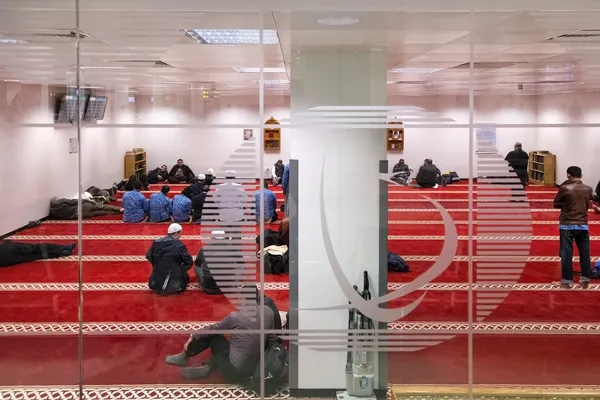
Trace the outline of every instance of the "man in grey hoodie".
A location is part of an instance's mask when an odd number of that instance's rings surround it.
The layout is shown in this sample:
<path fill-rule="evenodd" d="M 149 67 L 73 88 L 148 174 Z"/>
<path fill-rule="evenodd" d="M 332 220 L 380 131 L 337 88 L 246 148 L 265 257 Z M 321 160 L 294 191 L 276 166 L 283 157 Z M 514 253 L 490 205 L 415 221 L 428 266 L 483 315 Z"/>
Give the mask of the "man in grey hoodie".
<path fill-rule="evenodd" d="M 200 379 L 208 377 L 214 370 L 218 369 L 228 383 L 239 383 L 252 375 L 260 359 L 260 355 L 266 345 L 260 342 L 260 334 L 243 333 L 244 330 L 257 330 L 261 328 L 260 317 L 260 304 L 252 308 L 233 312 L 219 322 L 204 328 L 191 336 L 184 346 L 183 353 L 167 356 L 165 360 L 166 363 L 182 367 L 182 378 L 190 380 Z M 209 348 L 212 354 L 207 364 L 197 367 L 186 367 L 189 358 L 201 353 Z M 267 305 L 263 306 L 264 314 L 264 329 L 274 329 L 274 313 Z M 210 331 L 231 331 L 231 337 L 229 342 L 223 334 L 214 334 Z M 255 297 L 255 293 L 250 295 Z"/>

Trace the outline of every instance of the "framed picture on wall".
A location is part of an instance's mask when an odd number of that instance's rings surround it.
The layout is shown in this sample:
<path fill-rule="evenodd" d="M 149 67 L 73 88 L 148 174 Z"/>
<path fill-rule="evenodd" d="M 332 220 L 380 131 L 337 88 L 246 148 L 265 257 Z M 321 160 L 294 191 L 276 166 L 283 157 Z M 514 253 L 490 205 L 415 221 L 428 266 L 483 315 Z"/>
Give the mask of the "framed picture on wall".
<path fill-rule="evenodd" d="M 253 138 L 253 129 L 244 129 L 243 133 L 243 137 L 245 141 L 252 140 Z"/>

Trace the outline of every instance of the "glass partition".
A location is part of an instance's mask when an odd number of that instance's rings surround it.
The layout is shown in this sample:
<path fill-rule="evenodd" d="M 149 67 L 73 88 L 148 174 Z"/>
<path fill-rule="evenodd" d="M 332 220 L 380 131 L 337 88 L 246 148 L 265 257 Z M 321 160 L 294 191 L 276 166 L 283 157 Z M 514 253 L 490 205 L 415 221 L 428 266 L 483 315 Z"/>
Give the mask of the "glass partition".
<path fill-rule="evenodd" d="M 595 395 L 593 345 L 598 327 L 594 312 L 595 284 L 595 234 L 598 218 L 595 95 L 599 89 L 595 6 L 584 0 L 555 4 L 507 1 L 501 5 L 422 2 L 386 3 L 283 2 L 277 5 L 260 1 L 223 3 L 177 0 L 166 2 L 29 0 L 0 3 L 0 156 L 3 196 L 0 216 L 0 391 L 3 397 L 246 398 L 328 397 L 351 395 L 404 398 L 561 398 Z M 595 193 L 591 203 L 585 188 L 578 210 L 561 213 L 557 192 L 568 197 L 580 177 Z"/>

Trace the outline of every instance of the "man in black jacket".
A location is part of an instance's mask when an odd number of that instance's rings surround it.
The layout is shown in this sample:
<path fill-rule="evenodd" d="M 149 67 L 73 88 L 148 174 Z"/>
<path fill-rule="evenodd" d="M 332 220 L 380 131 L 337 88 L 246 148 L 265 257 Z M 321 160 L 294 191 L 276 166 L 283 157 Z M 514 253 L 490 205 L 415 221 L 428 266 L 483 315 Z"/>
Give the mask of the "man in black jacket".
<path fill-rule="evenodd" d="M 188 270 L 192 267 L 193 261 L 186 247 L 180 240 L 182 236 L 182 226 L 176 223 L 169 225 L 167 237 L 155 240 L 145 256 L 152 265 L 152 273 L 149 279 L 149 288 L 155 293 L 161 295 L 179 293 L 185 291 L 189 282 Z"/>
<path fill-rule="evenodd" d="M 411 173 L 410 167 L 406 164 L 404 159 L 400 159 L 398 163 L 393 167 L 393 177 L 390 179 L 395 182 L 404 185 L 408 184 L 408 179 Z"/>
<path fill-rule="evenodd" d="M 170 170 L 168 179 L 170 183 L 191 183 L 195 180 L 195 176 L 193 172 L 189 166 L 185 165 L 182 159 L 178 159 L 176 165 L 172 167 L 171 172 Z"/>
<path fill-rule="evenodd" d="M 437 188 L 441 174 L 440 170 L 433 163 L 431 159 L 426 159 L 424 165 L 420 167 L 420 168 L 416 177 L 416 182 L 420 187 L 425 188 Z"/>
<path fill-rule="evenodd" d="M 527 168 L 528 169 L 529 158 L 528 153 L 523 150 L 521 143 L 517 142 L 514 146 L 514 150 L 509 152 L 505 158 L 509 165 L 514 171 L 517 175 L 521 182 L 524 188 L 528 182 Z"/>
<path fill-rule="evenodd" d="M 76 244 L 63 245 L 47 243 L 21 243 L 8 240 L 0 241 L 0 267 L 6 267 L 38 260 L 58 258 L 72 255 L 74 249 Z"/>

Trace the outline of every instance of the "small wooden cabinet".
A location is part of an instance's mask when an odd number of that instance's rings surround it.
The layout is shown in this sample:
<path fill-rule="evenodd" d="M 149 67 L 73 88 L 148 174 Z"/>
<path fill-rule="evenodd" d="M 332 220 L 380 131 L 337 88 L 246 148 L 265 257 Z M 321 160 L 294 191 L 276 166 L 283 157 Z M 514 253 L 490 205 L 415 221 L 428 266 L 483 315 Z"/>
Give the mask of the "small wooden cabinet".
<path fill-rule="evenodd" d="M 131 151 L 127 151 L 124 157 L 124 179 L 129 179 L 130 175 L 135 175 L 139 177 L 146 174 L 147 172 L 146 152 L 142 149 L 134 149 Z"/>
<path fill-rule="evenodd" d="M 280 152 L 281 148 L 281 130 L 279 121 L 272 117 L 266 121 L 265 120 L 265 125 L 273 125 L 273 129 L 269 127 L 264 129 L 264 136 L 263 138 L 264 150 L 268 152 Z"/>
<path fill-rule="evenodd" d="M 533 151 L 529 153 L 529 165 L 528 172 L 529 182 L 532 184 L 552 186 L 556 185 L 556 156 L 547 151 L 541 151 Z"/>
<path fill-rule="evenodd" d="M 398 121 L 392 121 L 387 124 L 391 125 L 387 130 L 386 138 L 387 146 L 387 151 L 392 152 L 400 152 L 404 150 L 404 126 L 402 122 Z"/>

